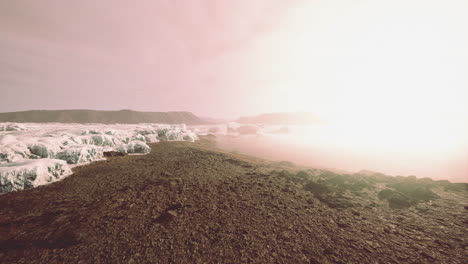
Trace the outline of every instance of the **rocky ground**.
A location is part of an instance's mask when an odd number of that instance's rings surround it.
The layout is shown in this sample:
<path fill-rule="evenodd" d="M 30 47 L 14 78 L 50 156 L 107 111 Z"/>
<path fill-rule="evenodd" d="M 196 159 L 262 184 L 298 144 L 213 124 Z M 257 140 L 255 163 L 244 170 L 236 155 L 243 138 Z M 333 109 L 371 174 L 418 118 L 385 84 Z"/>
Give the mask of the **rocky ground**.
<path fill-rule="evenodd" d="M 0 262 L 5 263 L 461 263 L 465 263 L 468 255 L 468 191 L 465 185 L 452 185 L 446 182 L 421 181 L 411 178 L 394 178 L 381 175 L 340 175 L 324 171 L 297 167 L 287 162 L 275 163 L 235 154 L 225 153 L 216 149 L 212 140 L 206 138 L 197 142 L 164 142 L 151 145 L 152 153 L 142 156 L 111 157 L 107 160 L 76 168 L 73 175 L 59 182 L 27 190 L 0 195 Z"/>

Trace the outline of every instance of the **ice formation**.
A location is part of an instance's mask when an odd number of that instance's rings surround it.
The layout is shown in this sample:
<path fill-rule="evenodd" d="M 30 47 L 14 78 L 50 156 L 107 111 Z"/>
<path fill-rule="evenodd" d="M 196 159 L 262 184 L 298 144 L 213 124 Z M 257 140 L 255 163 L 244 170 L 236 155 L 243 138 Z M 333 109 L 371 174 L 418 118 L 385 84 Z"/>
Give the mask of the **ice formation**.
<path fill-rule="evenodd" d="M 0 131 L 19 131 L 26 130 L 26 128 L 25 126 L 21 124 L 11 123 L 0 123 Z"/>
<path fill-rule="evenodd" d="M 153 143 L 161 141 L 194 141 L 198 139 L 197 134 L 187 129 L 185 125 L 140 124 L 136 125 L 113 125 L 91 124 L 84 125 L 78 124 L 30 124 L 0 123 L 0 170 L 1 174 L 0 193 L 32 187 L 57 180 L 69 175 L 71 171 L 68 164 L 74 164 L 79 165 L 103 159 L 103 151 L 117 151 L 125 153 L 149 153 L 151 150 L 147 143 Z"/>
<path fill-rule="evenodd" d="M 26 189 L 53 182 L 73 173 L 65 161 L 54 159 L 38 159 L 36 160 L 23 160 L 22 162 L 12 163 L 0 164 L 0 193 Z"/>
<path fill-rule="evenodd" d="M 89 145 L 91 146 L 84 145 L 86 146 L 73 146 L 65 149 L 57 154 L 55 158 L 66 161 L 69 164 L 81 164 L 88 163 L 93 161 L 98 160 L 103 158 L 103 149 L 96 146 Z"/>

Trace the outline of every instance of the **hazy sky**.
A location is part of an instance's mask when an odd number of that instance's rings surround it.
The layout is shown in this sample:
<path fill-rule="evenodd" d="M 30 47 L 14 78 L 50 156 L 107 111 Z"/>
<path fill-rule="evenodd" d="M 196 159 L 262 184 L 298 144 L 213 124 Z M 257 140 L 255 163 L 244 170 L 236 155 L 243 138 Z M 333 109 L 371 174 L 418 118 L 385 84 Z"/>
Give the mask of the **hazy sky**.
<path fill-rule="evenodd" d="M 364 122 L 385 118 L 417 117 L 421 115 L 458 116 L 467 116 L 468 78 L 468 1 L 464 0 L 325 0 L 300 0 L 296 1 L 268 0 L 163 0 L 156 1 L 92 0 L 69 1 L 54 0 L 0 0 L 0 111 L 76 108 L 99 109 L 129 109 L 151 111 L 188 110 L 203 116 L 230 117 L 252 113 L 279 111 L 310 111 L 333 118 Z M 362 116 L 359 121 L 348 116 Z"/>
<path fill-rule="evenodd" d="M 243 68 L 250 63 L 243 55 L 251 48 L 254 40 L 272 32 L 279 25 L 294 1 L 270 0 L 250 1 L 189 0 L 143 1 L 103 0 L 70 1 L 52 0 L 0 1 L 0 85 L 2 94 L 0 101 L 0 111 L 35 109 L 85 108 L 98 109 L 121 109 L 126 108 L 151 111 L 188 110 L 204 115 L 220 116 L 237 114 L 247 90 L 252 80 L 243 74 Z M 251 99 L 245 110 L 254 110 L 252 102 L 260 98 Z"/>
<path fill-rule="evenodd" d="M 365 151 L 367 157 L 383 161 L 398 158 L 398 171 L 403 166 L 416 167 L 462 177 L 468 173 L 468 0 L 165 0 L 86 0 L 74 1 L 52 0 L 0 0 L 0 112 L 36 109 L 130 109 L 146 111 L 168 111 L 187 110 L 203 116 L 230 117 L 267 112 L 292 111 L 310 111 L 331 122 L 331 136 L 323 145 L 338 145 L 341 149 Z M 299 142 L 316 139 L 307 133 Z"/>

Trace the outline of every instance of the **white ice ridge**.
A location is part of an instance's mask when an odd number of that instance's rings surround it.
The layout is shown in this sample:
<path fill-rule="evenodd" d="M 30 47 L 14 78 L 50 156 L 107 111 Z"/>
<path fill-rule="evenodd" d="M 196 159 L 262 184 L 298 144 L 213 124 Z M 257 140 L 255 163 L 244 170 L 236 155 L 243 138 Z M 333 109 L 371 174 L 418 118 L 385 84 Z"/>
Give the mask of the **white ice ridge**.
<path fill-rule="evenodd" d="M 144 124 L 133 125 L 119 124 L 114 125 L 92 124 L 38 124 L 28 123 L 24 124 L 8 123 L 0 123 L 0 168 L 1 172 L 0 193 L 27 188 L 50 182 L 50 175 L 54 175 L 56 181 L 68 175 L 70 170 L 69 164 L 79 165 L 102 159 L 104 151 L 116 151 L 126 153 L 149 153 L 151 149 L 147 144 L 162 141 L 194 141 L 198 139 L 197 135 L 184 125 Z M 55 173 L 44 176 L 43 168 L 48 168 Z M 60 170 L 51 169 L 53 160 L 55 165 L 60 164 Z M 30 168 L 33 164 L 37 174 L 32 173 Z M 47 161 L 46 165 L 31 161 Z"/>
<path fill-rule="evenodd" d="M 0 193 L 2 193 L 30 188 L 56 181 L 73 173 L 65 161 L 54 159 L 38 159 L 36 160 L 25 160 L 21 162 L 2 164 L 0 166 Z"/>

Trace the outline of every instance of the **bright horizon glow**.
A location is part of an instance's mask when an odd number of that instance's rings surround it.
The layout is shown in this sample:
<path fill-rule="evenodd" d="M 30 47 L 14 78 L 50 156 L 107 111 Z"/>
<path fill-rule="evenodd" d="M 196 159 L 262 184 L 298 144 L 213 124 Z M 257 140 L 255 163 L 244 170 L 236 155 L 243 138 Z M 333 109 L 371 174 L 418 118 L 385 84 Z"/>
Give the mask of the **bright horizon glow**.
<path fill-rule="evenodd" d="M 290 9 L 285 22 L 268 36 L 254 43 L 253 51 L 249 54 L 251 65 L 249 69 L 264 87 L 254 95 L 262 99 L 259 103 L 272 112 L 282 109 L 292 111 L 303 111 L 316 113 L 328 122 L 327 135 L 321 141 L 337 151 L 352 153 L 362 158 L 356 160 L 356 165 L 365 169 L 364 160 L 378 164 L 383 171 L 399 174 L 411 174 L 436 176 L 449 175 L 468 180 L 468 17 L 468 2 L 460 0 L 443 1 L 342 1 L 309 1 Z M 297 140 L 305 145 L 317 143 L 317 133 L 302 134 Z M 332 164 L 343 164 L 338 161 Z"/>
<path fill-rule="evenodd" d="M 269 44 L 272 49 L 261 52 L 260 56 L 253 54 L 252 69 L 264 69 L 262 79 L 271 80 L 270 101 L 281 102 L 282 108 L 319 113 L 334 126 L 342 129 L 341 139 L 359 142 L 364 148 L 373 146 L 385 150 L 405 149 L 409 152 L 431 152 L 462 155 L 468 151 L 468 21 L 465 15 L 468 10 L 468 1 L 424 1 L 308 1 L 291 10 L 282 27 L 257 44 L 265 48 Z M 274 62 L 271 58 L 272 54 L 280 58 Z"/>
<path fill-rule="evenodd" d="M 404 163 L 400 156 L 415 157 L 413 168 L 428 166 L 435 170 L 434 160 L 446 160 L 446 164 L 436 169 L 447 174 L 468 174 L 468 1 L 464 0 L 297 0 L 293 1 L 269 0 L 203 0 L 190 2 L 142 0 L 138 3 L 108 0 L 84 0 L 71 3 L 52 0 L 24 0 L 0 2 L 0 31 L 4 33 L 0 39 L 0 111 L 43 109 L 88 109 L 105 110 L 132 109 L 142 111 L 191 111 L 200 116 L 219 118 L 274 112 L 313 112 L 328 123 L 330 134 L 327 143 L 369 155 Z M 302 142 L 314 142 L 310 135 L 302 135 Z"/>

